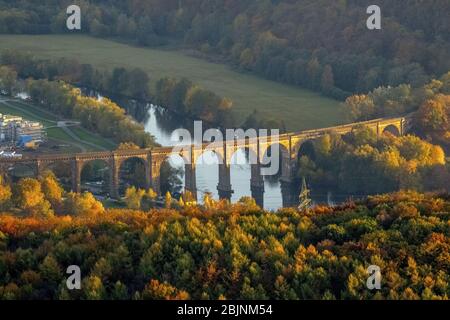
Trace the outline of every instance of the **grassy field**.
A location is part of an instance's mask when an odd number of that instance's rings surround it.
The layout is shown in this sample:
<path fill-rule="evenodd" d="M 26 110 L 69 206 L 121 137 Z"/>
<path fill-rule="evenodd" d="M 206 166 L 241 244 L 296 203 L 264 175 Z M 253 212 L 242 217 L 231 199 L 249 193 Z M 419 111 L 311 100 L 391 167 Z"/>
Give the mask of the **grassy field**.
<path fill-rule="evenodd" d="M 113 141 L 104 138 L 87 130 L 82 127 L 72 127 L 71 129 L 81 140 L 95 144 L 104 147 L 105 149 L 112 150 L 116 149 L 117 145 Z"/>
<path fill-rule="evenodd" d="M 99 68 L 106 68 L 110 69 L 117 66 L 130 67 L 140 67 L 148 73 L 153 81 L 165 76 L 185 77 L 222 96 L 228 97 L 232 99 L 237 120 L 243 121 L 246 116 L 255 109 L 267 115 L 283 119 L 289 130 L 309 129 L 336 125 L 344 122 L 339 102 L 334 100 L 323 97 L 311 91 L 262 79 L 255 76 L 234 71 L 226 65 L 212 63 L 185 55 L 182 52 L 162 49 L 139 48 L 111 41 L 84 36 L 74 35 L 41 35 L 37 36 L 19 35 L 0 35 L 0 50 L 7 49 L 18 49 L 30 52 L 39 57 L 51 58 L 58 57 L 68 57 L 75 58 L 84 63 L 90 63 Z"/>
<path fill-rule="evenodd" d="M 111 141 L 89 131 L 81 127 L 70 127 L 65 130 L 57 126 L 57 117 L 46 111 L 27 103 L 19 101 L 5 101 L 0 98 L 0 113 L 22 116 L 25 119 L 42 123 L 46 127 L 47 137 L 55 142 L 61 143 L 69 145 L 67 149 L 62 151 L 70 152 L 112 150 L 116 148 L 116 144 Z M 67 130 L 73 134 L 77 139 L 79 141 L 75 141 L 73 137 L 68 134 Z"/>
<path fill-rule="evenodd" d="M 41 122 L 45 127 L 56 126 L 56 119 L 49 118 L 47 115 L 43 116 L 37 112 L 33 110 L 27 109 L 27 112 L 23 111 L 23 107 L 15 102 L 9 102 L 11 101 L 5 102 L 0 100 L 0 113 L 13 115 L 20 116 L 28 120 Z"/>

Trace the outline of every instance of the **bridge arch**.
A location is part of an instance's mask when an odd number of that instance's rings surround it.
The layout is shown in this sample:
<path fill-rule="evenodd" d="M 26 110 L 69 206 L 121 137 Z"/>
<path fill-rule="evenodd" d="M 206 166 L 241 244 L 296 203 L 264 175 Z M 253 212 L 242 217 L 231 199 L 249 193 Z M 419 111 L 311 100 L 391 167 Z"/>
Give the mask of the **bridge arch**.
<path fill-rule="evenodd" d="M 18 162 L 20 163 L 15 163 L 7 167 L 7 171 L 6 174 L 9 178 L 11 181 L 15 182 L 23 178 L 36 178 L 38 175 L 38 169 L 37 164 L 33 163 L 22 162 L 22 163 Z"/>
<path fill-rule="evenodd" d="M 278 175 L 287 179 L 290 175 L 291 157 L 290 153 L 288 149 L 284 144 L 280 143 L 272 143 L 265 148 L 261 150 L 261 154 L 260 161 L 262 169 L 262 176 L 271 176 Z"/>
<path fill-rule="evenodd" d="M 314 161 L 316 158 L 316 152 L 313 140 L 308 139 L 301 142 L 298 146 L 296 154 L 296 160 L 298 161 L 301 157 L 306 156 L 312 160 Z"/>
<path fill-rule="evenodd" d="M 259 165 L 258 156 L 253 147 L 246 146 L 245 146 L 235 148 L 230 158 L 230 181 L 231 189 L 234 191 L 231 197 L 231 202 L 237 202 L 241 198 L 245 196 L 252 196 L 252 183 L 255 178 L 254 175 L 259 174 Z"/>
<path fill-rule="evenodd" d="M 385 135 L 385 134 L 389 134 L 393 135 L 397 137 L 400 137 L 401 135 L 401 130 L 397 125 L 391 124 L 383 128 L 382 134 Z"/>
<path fill-rule="evenodd" d="M 51 171 L 65 191 L 72 191 L 73 182 L 72 167 L 70 161 L 53 161 L 49 162 L 46 162 L 39 165 L 39 175 L 48 172 L 46 171 Z"/>
<path fill-rule="evenodd" d="M 169 191 L 173 196 L 178 197 L 182 193 L 184 188 L 186 184 L 185 179 L 185 174 L 186 166 L 188 163 L 186 158 L 179 154 L 175 153 L 167 155 L 161 163 L 159 176 L 160 178 L 160 191 L 162 195 Z"/>
<path fill-rule="evenodd" d="M 83 160 L 80 166 L 80 191 L 84 192 L 85 191 L 91 192 L 92 194 L 99 195 L 107 195 L 111 196 L 114 191 L 112 189 L 112 164 L 109 160 L 102 159 Z"/>
<path fill-rule="evenodd" d="M 150 178 L 149 167 L 148 161 L 142 157 L 138 156 L 133 156 L 121 159 L 118 162 L 116 159 L 116 170 L 118 170 L 117 175 L 119 185 L 118 186 L 118 192 L 119 196 L 124 196 L 127 188 L 134 186 L 138 189 L 143 189 L 145 190 L 149 188 L 149 182 Z"/>
<path fill-rule="evenodd" d="M 197 177 L 196 182 L 197 189 L 199 200 L 202 200 L 206 193 L 210 193 L 215 199 L 219 199 L 219 193 L 217 187 L 219 184 L 219 174 L 221 170 L 221 166 L 223 169 L 224 161 L 222 155 L 214 150 L 210 150 L 206 149 L 196 158 L 195 165 L 195 169 Z M 206 179 L 203 177 L 207 177 Z"/>
<path fill-rule="evenodd" d="M 261 166 L 262 168 L 261 173 L 263 176 L 263 187 L 264 189 L 263 200 L 265 208 L 273 209 L 282 207 L 283 203 L 282 197 L 283 191 L 283 184 L 291 179 L 291 155 L 288 149 L 284 144 L 278 143 L 273 143 L 265 150 L 261 157 Z M 272 166 L 272 169 L 268 170 L 268 166 Z M 268 165 L 271 159 L 273 163 Z"/>

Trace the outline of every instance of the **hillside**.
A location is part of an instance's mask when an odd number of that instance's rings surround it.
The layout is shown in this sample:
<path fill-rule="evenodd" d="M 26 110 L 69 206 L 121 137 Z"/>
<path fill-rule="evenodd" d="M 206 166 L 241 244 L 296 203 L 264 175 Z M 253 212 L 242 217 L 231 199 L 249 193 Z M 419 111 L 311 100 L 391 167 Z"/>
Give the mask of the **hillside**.
<path fill-rule="evenodd" d="M 381 0 L 377 2 L 382 11 L 382 31 L 369 31 L 366 27 L 366 8 L 374 3 L 367 0 L 281 0 L 277 1 L 203 0 L 180 1 L 176 0 L 118 0 L 98 1 L 83 1 L 81 8 L 84 15 L 81 32 L 100 37 L 113 37 L 145 46 L 152 46 L 174 42 L 200 51 L 208 57 L 218 57 L 244 70 L 251 70 L 266 78 L 310 88 L 342 99 L 350 93 L 365 92 L 382 85 L 396 85 L 404 83 L 420 86 L 432 77 L 439 77 L 450 69 L 450 23 L 448 17 L 450 2 L 439 0 L 422 1 L 416 0 Z M 65 8 L 71 3 L 63 0 L 58 8 L 53 0 L 35 1 L 26 0 L 19 2 L 1 1 L 0 33 L 67 33 Z"/>
<path fill-rule="evenodd" d="M 13 35 L 0 35 L 0 51 L 7 49 L 15 49 L 31 53 L 35 56 L 42 58 L 59 58 L 63 57 L 74 58 L 83 63 L 91 64 L 98 68 L 111 70 L 116 67 L 139 68 L 147 72 L 153 85 L 159 78 L 166 77 L 187 78 L 220 95 L 229 98 L 233 101 L 233 111 L 239 125 L 255 109 L 267 116 L 283 120 L 289 130 L 296 130 L 326 127 L 343 123 L 344 117 L 338 101 L 321 96 L 311 91 L 259 78 L 254 75 L 239 73 L 222 64 L 211 63 L 201 59 L 191 57 L 177 51 L 170 51 L 158 49 L 141 48 L 86 36 L 62 35 L 45 35 L 35 36 Z"/>
<path fill-rule="evenodd" d="M 106 211 L 89 196 L 69 196 L 64 215 L 43 217 L 38 211 L 36 216 L 0 215 L 0 299 L 283 299 L 448 299 L 450 292 L 449 284 L 450 240 L 449 221 L 450 203 L 447 196 L 436 196 L 413 193 L 399 193 L 390 195 L 371 197 L 366 202 L 346 204 L 338 207 L 317 207 L 307 212 L 299 212 L 294 209 L 282 209 L 275 214 L 263 211 L 247 198 L 234 205 L 212 202 L 205 207 L 183 207 L 179 209 L 151 210 L 147 212 L 119 209 Z M 65 284 L 65 271 L 68 265 L 79 265 L 82 271 L 82 290 L 67 290 Z M 367 268 L 372 265 L 378 266 L 382 275 L 381 290 L 367 290 Z"/>

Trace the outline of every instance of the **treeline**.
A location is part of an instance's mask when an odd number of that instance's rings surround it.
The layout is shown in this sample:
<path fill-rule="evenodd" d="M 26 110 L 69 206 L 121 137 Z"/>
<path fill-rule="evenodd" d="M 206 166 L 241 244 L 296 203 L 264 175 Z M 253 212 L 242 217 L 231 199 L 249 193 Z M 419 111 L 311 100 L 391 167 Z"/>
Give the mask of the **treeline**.
<path fill-rule="evenodd" d="M 80 90 L 61 80 L 56 80 L 52 81 L 45 79 L 36 80 L 28 77 L 24 88 L 19 90 L 28 94 L 33 103 L 40 107 L 66 118 L 80 121 L 83 127 L 104 137 L 112 139 L 118 143 L 122 143 L 131 142 L 143 148 L 154 146 L 156 145 L 153 137 L 145 131 L 144 127 L 130 117 L 126 115 L 125 110 L 110 100 L 105 98 L 99 99 L 83 95 Z M 11 95 L 18 90 L 20 86 L 16 71 L 9 67 L 0 65 L 0 93 Z"/>
<path fill-rule="evenodd" d="M 226 128 L 233 127 L 235 122 L 231 112 L 233 104 L 231 100 L 227 98 L 221 98 L 211 91 L 204 89 L 185 78 L 179 80 L 172 78 L 163 78 L 156 83 L 155 101 L 157 105 L 163 106 L 181 116 L 188 116 L 214 124 L 219 124 Z"/>
<path fill-rule="evenodd" d="M 230 99 L 221 97 L 193 83 L 187 79 L 165 78 L 158 80 L 154 92 L 148 74 L 139 68 L 129 69 L 117 67 L 111 71 L 95 69 L 91 64 L 80 64 L 77 60 L 64 58 L 49 60 L 37 59 L 30 54 L 12 50 L 2 52 L 0 63 L 13 67 L 21 78 L 26 79 L 30 77 L 36 79 L 60 80 L 99 91 L 112 97 L 135 99 L 139 101 L 149 101 L 183 116 L 201 120 L 225 127 L 234 125 L 234 120 L 231 111 L 233 103 Z"/>
<path fill-rule="evenodd" d="M 382 117 L 386 117 L 404 115 L 414 112 L 413 127 L 413 131 L 420 136 L 443 146 L 448 149 L 450 145 L 450 72 L 445 74 L 440 79 L 434 79 L 421 87 L 415 88 L 410 85 L 403 84 L 396 87 L 380 87 L 367 94 L 355 95 L 348 98 L 345 103 L 346 112 L 352 121 L 359 121 Z"/>
<path fill-rule="evenodd" d="M 148 148 L 156 145 L 153 136 L 146 132 L 144 126 L 138 123 L 129 116 L 127 116 L 125 110 L 107 98 L 103 98 L 99 99 L 82 95 L 81 90 L 60 81 L 36 80 L 28 79 L 26 84 L 27 92 L 35 104 L 70 119 L 79 120 L 83 127 L 91 131 L 98 133 L 104 137 L 114 139 L 117 143 L 132 142 L 142 148 Z"/>
<path fill-rule="evenodd" d="M 340 1 L 316 0 L 245 1 L 235 0 L 195 0 L 187 2 L 175 0 L 120 0 L 98 1 L 91 0 L 80 3 L 83 13 L 82 32 L 96 36 L 118 38 L 141 45 L 152 46 L 174 41 L 195 49 L 208 57 L 224 60 L 244 70 L 248 70 L 270 79 L 310 88 L 343 100 L 351 93 L 366 92 L 383 85 L 397 86 L 403 83 L 410 83 L 416 87 L 422 85 L 432 77 L 439 77 L 450 69 L 450 23 L 447 14 L 450 10 L 449 1 L 416 1 L 402 0 L 396 1 L 382 0 L 377 3 L 382 9 L 382 31 L 371 31 L 366 28 L 366 8 L 373 3 L 367 0 L 344 0 Z M 26 0 L 19 3 L 1 0 L 0 33 L 67 33 L 65 9 L 71 1 L 60 1 L 59 6 L 51 0 L 40 1 L 37 5 L 34 1 Z"/>
<path fill-rule="evenodd" d="M 11 211 L 20 216 L 24 216 L 38 218 L 49 218 L 65 212 L 71 212 L 75 215 L 82 216 L 95 216 L 104 213 L 105 210 L 101 202 L 97 201 L 93 195 L 89 193 L 78 194 L 71 192 L 65 192 L 58 181 L 56 177 L 52 172 L 49 171 L 42 174 L 38 179 L 30 178 L 25 178 L 13 184 L 6 182 L 3 178 L 0 178 L 0 209 L 6 211 Z"/>
<path fill-rule="evenodd" d="M 358 94 L 347 98 L 345 105 L 348 117 L 353 121 L 362 121 L 377 118 L 404 115 L 418 110 L 423 104 L 439 95 L 450 95 L 450 71 L 438 79 L 433 79 L 419 87 L 415 87 L 410 84 L 403 84 L 394 87 L 388 86 L 383 86 L 375 89 L 367 94 Z"/>
<path fill-rule="evenodd" d="M 300 182 L 304 177 L 314 190 L 333 190 L 342 194 L 362 195 L 392 192 L 405 189 L 423 191 L 450 191 L 450 166 L 446 162 L 444 150 L 439 146 L 431 144 L 413 135 L 398 137 L 388 133 L 378 138 L 376 131 L 366 127 L 362 127 L 344 136 L 331 133 L 304 145 L 300 151 L 297 176 Z"/>
<path fill-rule="evenodd" d="M 191 205 L 179 208 L 142 211 L 126 209 L 104 210 L 88 199 L 81 201 L 84 196 L 74 195 L 65 200 L 68 204 L 59 215 L 22 215 L 11 209 L 0 215 L 0 299 L 112 299 L 116 300 L 145 299 L 358 299 L 449 299 L 449 265 L 450 243 L 449 223 L 450 201 L 449 196 L 425 195 L 409 192 L 388 195 L 371 197 L 367 201 L 347 204 L 337 207 L 317 207 L 301 212 L 294 209 L 281 209 L 276 214 L 263 211 L 249 199 L 243 199 L 237 204 L 210 201 L 204 206 Z M 80 290 L 68 290 L 66 268 L 75 264 L 81 268 L 82 281 Z M 366 283 L 368 277 L 367 268 L 371 265 L 379 266 L 382 275 L 381 290 L 368 290 Z M 18 206 L 24 206 L 20 199 L 37 193 L 34 181 L 32 188 L 25 188 L 27 179 L 14 186 Z M 41 194 L 32 198 L 55 199 L 43 180 Z"/>
<path fill-rule="evenodd" d="M 150 79 L 146 72 L 138 68 L 131 69 L 121 68 L 115 68 L 111 71 L 107 70 L 100 70 L 95 68 L 89 64 L 82 64 L 74 59 L 62 58 L 49 60 L 39 59 L 29 53 L 17 50 L 5 50 L 1 52 L 1 64 L 9 66 L 15 70 L 20 78 L 25 79 L 31 78 L 35 79 L 60 80 L 73 84 L 85 87 L 117 96 L 131 97 L 135 99 L 144 100 L 150 99 Z"/>

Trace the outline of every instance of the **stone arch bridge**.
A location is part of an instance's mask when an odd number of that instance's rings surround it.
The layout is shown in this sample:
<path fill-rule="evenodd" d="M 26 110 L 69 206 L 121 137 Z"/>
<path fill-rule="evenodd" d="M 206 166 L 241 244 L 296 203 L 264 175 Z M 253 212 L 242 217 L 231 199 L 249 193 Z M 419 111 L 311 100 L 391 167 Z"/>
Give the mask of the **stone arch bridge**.
<path fill-rule="evenodd" d="M 119 176 L 121 167 L 126 160 L 133 159 L 140 159 L 145 166 L 145 182 L 146 188 L 151 188 L 160 194 L 160 170 L 162 165 L 172 154 L 179 154 L 185 160 L 185 190 L 191 192 L 195 197 L 197 193 L 195 168 L 197 161 L 204 152 L 213 151 L 219 159 L 219 183 L 217 187 L 220 198 L 230 199 L 233 192 L 231 184 L 230 174 L 231 158 L 238 149 L 246 149 L 257 160 L 251 163 L 251 188 L 252 196 L 259 205 L 263 206 L 264 184 L 261 161 L 273 145 L 279 145 L 281 163 L 280 164 L 283 205 L 293 204 L 292 185 L 300 149 L 304 143 L 318 138 L 328 133 L 346 134 L 360 126 L 366 126 L 376 131 L 379 136 L 388 131 L 399 136 L 403 135 L 410 129 L 411 117 L 406 117 L 386 118 L 332 127 L 264 137 L 238 139 L 227 141 L 186 146 L 180 151 L 175 151 L 173 147 L 157 147 L 148 149 L 132 150 L 120 150 L 108 152 L 95 152 L 71 154 L 50 154 L 19 158 L 0 158 L 0 172 L 6 174 L 18 164 L 27 166 L 33 169 L 33 175 L 38 176 L 54 164 L 63 162 L 70 165 L 71 171 L 72 191 L 81 192 L 81 172 L 87 163 L 98 160 L 102 160 L 108 165 L 110 178 L 109 182 L 110 195 L 114 198 L 119 198 Z"/>

